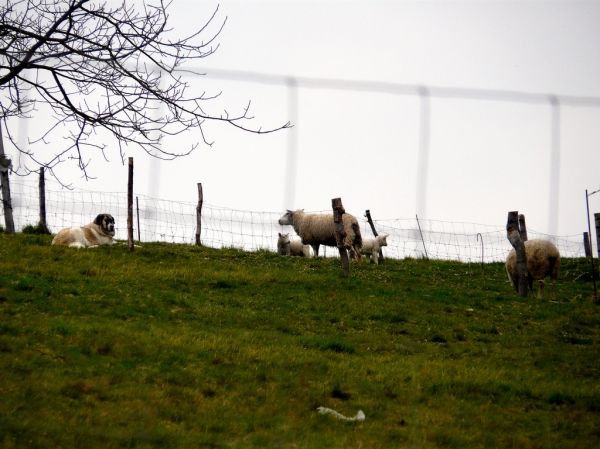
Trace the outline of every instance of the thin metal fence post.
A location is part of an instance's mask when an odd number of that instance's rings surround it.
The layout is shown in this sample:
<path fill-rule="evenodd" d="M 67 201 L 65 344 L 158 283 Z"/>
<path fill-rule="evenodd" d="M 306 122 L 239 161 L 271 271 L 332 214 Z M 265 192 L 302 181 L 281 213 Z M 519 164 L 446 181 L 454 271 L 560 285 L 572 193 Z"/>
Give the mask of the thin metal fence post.
<path fill-rule="evenodd" d="M 137 221 L 138 239 L 138 243 L 141 243 L 141 235 L 140 226 L 139 209 L 139 205 L 138 196 L 136 196 L 136 203 Z"/>
<path fill-rule="evenodd" d="M 477 240 L 478 242 L 480 235 L 481 237 L 481 245 L 482 259 L 481 264 L 483 269 L 484 267 L 484 244 L 483 237 L 481 233 L 477 233 Z"/>
<path fill-rule="evenodd" d="M 598 301 L 597 295 L 596 280 L 596 276 L 594 264 L 593 251 L 590 247 L 590 260 L 592 269 L 591 274 L 593 282 L 594 292 L 594 299 L 597 304 Z M 586 194 L 586 207 L 587 211 L 588 231 L 589 235 L 591 235 L 590 215 L 589 212 L 589 198 L 588 192 L 587 188 L 585 192 Z M 598 192 L 598 191 L 591 193 L 593 194 Z M 591 247 L 591 240 L 590 245 Z"/>
<path fill-rule="evenodd" d="M 427 249 L 424 240 L 423 233 L 422 233 L 418 217 L 417 213 L 416 215 L 416 218 L 420 234 L 424 248 L 425 252 L 426 259 L 429 260 L 427 252 Z"/>

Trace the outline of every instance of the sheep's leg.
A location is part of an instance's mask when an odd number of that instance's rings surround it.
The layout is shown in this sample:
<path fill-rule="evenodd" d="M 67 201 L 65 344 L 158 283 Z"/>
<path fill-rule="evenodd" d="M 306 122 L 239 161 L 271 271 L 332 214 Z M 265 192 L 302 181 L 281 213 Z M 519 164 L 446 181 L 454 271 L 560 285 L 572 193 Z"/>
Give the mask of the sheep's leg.
<path fill-rule="evenodd" d="M 554 302 L 555 298 L 555 280 L 557 279 L 552 278 L 551 291 L 551 298 Z"/>
<path fill-rule="evenodd" d="M 319 253 L 319 244 L 315 244 L 317 245 L 310 245 L 312 246 L 315 257 L 318 257 Z"/>
<path fill-rule="evenodd" d="M 374 263 L 374 264 L 378 265 L 378 251 L 373 251 L 372 255 Z"/>
<path fill-rule="evenodd" d="M 538 280 L 539 287 L 538 292 L 538 299 L 541 299 L 543 295 L 543 293 L 545 282 L 543 279 L 539 279 L 541 280 Z"/>

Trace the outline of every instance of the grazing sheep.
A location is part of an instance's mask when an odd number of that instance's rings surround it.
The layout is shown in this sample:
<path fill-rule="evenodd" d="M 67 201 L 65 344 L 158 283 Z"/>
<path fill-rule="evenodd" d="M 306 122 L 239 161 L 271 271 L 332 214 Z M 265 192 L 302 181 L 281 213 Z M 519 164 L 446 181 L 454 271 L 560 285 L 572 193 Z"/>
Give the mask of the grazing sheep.
<path fill-rule="evenodd" d="M 367 262 L 370 262 L 371 255 L 375 264 L 378 264 L 378 259 L 380 247 L 387 246 L 387 238 L 389 234 L 384 235 L 378 235 L 375 239 L 367 238 L 363 239 L 363 242 L 361 250 L 362 255 L 366 255 Z"/>
<path fill-rule="evenodd" d="M 545 283 L 544 278 L 550 276 L 552 283 L 552 288 L 551 299 L 555 300 L 555 282 L 559 274 L 560 262 L 560 255 L 558 250 L 554 244 L 548 241 L 539 239 L 524 241 L 525 249 L 529 288 L 533 291 L 533 279 L 537 280 L 539 285 L 537 298 L 542 298 Z M 513 248 L 509 253 L 506 262 L 506 268 L 510 281 L 517 292 L 518 290 L 518 284 L 516 274 L 516 253 Z"/>
<path fill-rule="evenodd" d="M 285 256 L 293 256 L 310 257 L 310 249 L 309 245 L 303 245 L 299 240 L 291 241 L 289 238 L 289 233 L 285 234 L 279 233 L 277 245 L 278 251 L 279 254 Z"/>
<path fill-rule="evenodd" d="M 306 214 L 302 208 L 295 211 L 289 211 L 278 220 L 280 225 L 291 225 L 300 237 L 303 244 L 312 246 L 315 256 L 318 256 L 319 246 L 322 245 L 337 247 L 334 225 L 334 221 L 333 214 Z M 343 218 L 344 228 L 346 233 L 345 246 L 349 251 L 351 259 L 359 260 L 362 243 L 362 238 L 359 225 L 357 219 L 350 214 L 344 213 Z"/>

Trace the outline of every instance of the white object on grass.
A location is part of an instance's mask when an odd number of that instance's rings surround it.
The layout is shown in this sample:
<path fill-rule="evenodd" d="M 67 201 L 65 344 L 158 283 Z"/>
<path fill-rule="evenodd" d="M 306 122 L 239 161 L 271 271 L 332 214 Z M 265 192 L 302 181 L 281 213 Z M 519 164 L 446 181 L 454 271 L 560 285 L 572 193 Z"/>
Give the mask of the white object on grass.
<path fill-rule="evenodd" d="M 359 410 L 356 416 L 354 417 L 347 417 L 341 414 L 334 410 L 327 408 L 323 407 L 319 407 L 318 406 L 317 411 L 322 414 L 330 414 L 339 419 L 349 421 L 364 421 L 365 419 L 365 415 L 362 410 Z"/>

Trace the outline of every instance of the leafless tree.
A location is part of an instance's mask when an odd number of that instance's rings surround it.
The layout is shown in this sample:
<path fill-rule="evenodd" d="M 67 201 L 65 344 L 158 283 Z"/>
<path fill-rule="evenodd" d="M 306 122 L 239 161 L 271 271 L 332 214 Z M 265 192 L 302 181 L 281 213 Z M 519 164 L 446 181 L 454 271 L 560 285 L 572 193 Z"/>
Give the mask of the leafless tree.
<path fill-rule="evenodd" d="M 215 40 L 225 25 L 216 21 L 217 9 L 196 33 L 186 38 L 171 40 L 173 32 L 167 25 L 169 3 L 158 0 L 149 0 L 135 7 L 124 1 L 120 6 L 110 7 L 106 1 L 74 0 L 4 0 L 0 6 L 0 118 L 10 140 L 19 150 L 29 155 L 35 163 L 50 170 L 66 158 L 74 159 L 86 177 L 90 150 L 99 150 L 106 159 L 107 146 L 93 135 L 106 129 L 116 140 L 122 160 L 126 145 L 136 145 L 155 157 L 169 159 L 188 154 L 201 143 L 211 145 L 203 131 L 203 125 L 209 121 L 225 122 L 244 131 L 261 134 L 289 127 L 290 123 L 270 129 L 253 128 L 248 125 L 250 103 L 244 105 L 237 115 L 207 113 L 202 107 L 215 96 L 203 94 L 199 96 L 191 95 L 188 83 L 182 77 L 182 65 L 210 56 L 218 47 Z M 49 107 L 53 118 L 43 129 L 36 123 L 40 137 L 29 144 L 45 144 L 50 133 L 61 130 L 68 143 L 49 157 L 39 158 L 30 149 L 20 148 L 15 138 L 10 134 L 7 122 L 12 117 L 31 118 L 42 106 Z M 194 128 L 199 131 L 197 142 L 182 152 L 167 151 L 160 143 L 165 135 L 175 135 Z M 165 112 L 161 116 L 156 112 L 160 104 Z"/>

